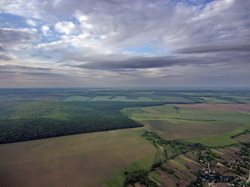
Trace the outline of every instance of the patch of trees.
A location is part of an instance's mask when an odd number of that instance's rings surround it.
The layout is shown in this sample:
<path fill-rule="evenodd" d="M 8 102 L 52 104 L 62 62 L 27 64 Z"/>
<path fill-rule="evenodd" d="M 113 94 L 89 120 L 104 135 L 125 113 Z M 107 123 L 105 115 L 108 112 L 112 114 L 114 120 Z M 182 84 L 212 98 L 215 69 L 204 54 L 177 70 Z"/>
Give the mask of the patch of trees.
<path fill-rule="evenodd" d="M 66 135 L 91 132 L 102 131 L 125 128 L 140 127 L 142 125 L 132 120 L 120 112 L 123 107 L 146 106 L 150 106 L 154 103 L 143 103 L 135 102 L 137 103 L 117 102 L 60 102 L 55 101 L 51 102 L 45 101 L 38 101 L 34 102 L 17 102 L 10 104 L 0 103 L 0 143 L 6 143 L 29 140 L 52 137 Z"/>
<path fill-rule="evenodd" d="M 146 185 L 148 187 L 157 187 L 158 185 L 156 183 L 149 179 L 148 174 L 150 173 L 147 171 L 142 169 L 138 169 L 140 170 L 137 170 L 129 172 L 124 172 L 125 176 L 125 180 L 124 185 L 126 187 L 129 185 L 134 185 L 132 184 L 138 183 Z"/>
<path fill-rule="evenodd" d="M 241 176 L 242 176 L 246 175 L 246 171 L 245 173 L 244 171 L 239 168 L 241 167 L 237 167 L 233 172 L 238 175 Z"/>
<path fill-rule="evenodd" d="M 202 144 L 198 143 L 192 144 L 194 143 L 188 143 L 181 140 L 166 140 L 160 137 L 160 136 L 153 132 L 146 131 L 142 136 L 143 137 L 144 137 L 149 141 L 157 148 L 157 144 L 163 147 L 167 157 L 168 157 L 167 155 L 172 155 L 167 159 L 172 159 L 177 156 L 185 153 L 189 151 L 196 150 L 205 150 L 206 148 L 207 147 Z"/>
<path fill-rule="evenodd" d="M 204 159 L 208 161 L 209 162 L 213 160 L 220 159 L 221 158 L 220 155 L 216 154 L 216 153 L 209 150 L 208 149 L 205 153 L 205 154 L 202 159 L 203 160 Z"/>
<path fill-rule="evenodd" d="M 204 185 L 203 184 L 198 182 L 195 180 L 196 181 L 192 181 L 187 187 L 203 187 Z"/>
<path fill-rule="evenodd" d="M 234 103 L 241 104 L 247 104 L 244 102 L 239 101 L 235 98 L 231 97 L 228 97 L 218 96 L 214 98 L 219 99 L 227 101 Z"/>

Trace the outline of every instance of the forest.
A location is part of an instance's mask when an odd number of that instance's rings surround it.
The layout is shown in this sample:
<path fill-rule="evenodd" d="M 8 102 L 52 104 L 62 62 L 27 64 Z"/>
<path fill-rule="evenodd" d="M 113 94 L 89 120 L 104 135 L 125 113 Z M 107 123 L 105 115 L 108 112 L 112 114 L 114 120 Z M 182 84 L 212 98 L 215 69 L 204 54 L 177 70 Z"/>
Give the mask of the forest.
<path fill-rule="evenodd" d="M 149 106 L 157 104 L 155 103 L 146 103 L 114 102 L 72 102 L 50 101 L 30 101 L 28 102 L 16 102 L 0 103 L 0 143 L 6 143 L 29 140 L 52 137 L 74 134 L 109 130 L 126 128 L 139 127 L 142 125 L 130 119 L 119 111 L 124 107 L 135 106 Z"/>

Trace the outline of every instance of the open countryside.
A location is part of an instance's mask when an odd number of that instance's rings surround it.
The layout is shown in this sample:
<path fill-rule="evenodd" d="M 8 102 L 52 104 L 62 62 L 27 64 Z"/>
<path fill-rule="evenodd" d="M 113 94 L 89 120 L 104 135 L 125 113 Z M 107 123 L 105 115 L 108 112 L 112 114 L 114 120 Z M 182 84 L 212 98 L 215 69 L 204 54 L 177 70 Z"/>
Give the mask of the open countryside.
<path fill-rule="evenodd" d="M 2 103 L 0 103 L 1 115 L 1 134 L 0 157 L 0 180 L 1 186 L 35 186 L 38 180 L 43 186 L 108 186 L 119 187 L 128 186 L 133 184 L 139 186 L 198 186 L 197 178 L 210 170 L 222 175 L 227 174 L 233 175 L 237 179 L 243 176 L 247 179 L 249 162 L 248 158 L 249 150 L 249 125 L 250 119 L 249 104 L 238 101 L 236 96 L 249 95 L 248 91 L 243 92 L 223 90 L 223 99 L 220 92 L 212 90 L 209 103 L 202 96 L 208 97 L 209 91 L 194 90 L 140 89 L 74 89 L 8 90 L 1 90 Z M 227 103 L 219 103 L 212 98 L 219 98 Z M 12 101 L 9 100 L 8 95 L 12 95 Z M 99 98 L 89 100 L 85 98 Z M 236 159 L 240 163 L 235 163 Z"/>

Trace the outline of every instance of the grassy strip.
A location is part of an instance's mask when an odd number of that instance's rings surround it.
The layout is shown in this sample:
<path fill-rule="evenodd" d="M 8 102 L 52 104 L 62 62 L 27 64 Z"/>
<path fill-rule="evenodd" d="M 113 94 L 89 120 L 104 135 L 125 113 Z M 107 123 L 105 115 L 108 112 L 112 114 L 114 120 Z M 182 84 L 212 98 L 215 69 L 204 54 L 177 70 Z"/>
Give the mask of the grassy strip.
<path fill-rule="evenodd" d="M 183 139 L 183 141 L 191 143 L 200 143 L 206 146 L 213 147 L 219 147 L 228 146 L 233 144 L 237 144 L 239 142 L 231 137 L 236 137 L 237 135 L 242 134 L 248 130 L 250 126 L 248 125 L 245 126 L 241 127 L 229 132 L 223 134 L 208 136 L 200 136 L 192 138 L 187 138 Z"/>

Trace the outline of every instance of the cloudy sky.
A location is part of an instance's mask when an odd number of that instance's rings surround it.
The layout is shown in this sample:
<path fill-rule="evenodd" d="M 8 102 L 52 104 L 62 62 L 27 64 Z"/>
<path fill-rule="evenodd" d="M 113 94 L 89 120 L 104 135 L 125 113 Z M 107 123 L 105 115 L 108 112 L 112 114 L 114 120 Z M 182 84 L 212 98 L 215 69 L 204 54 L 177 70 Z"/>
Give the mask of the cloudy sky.
<path fill-rule="evenodd" d="M 27 0 L 0 0 L 0 87 L 250 87 L 250 0 L 244 0 Z"/>

